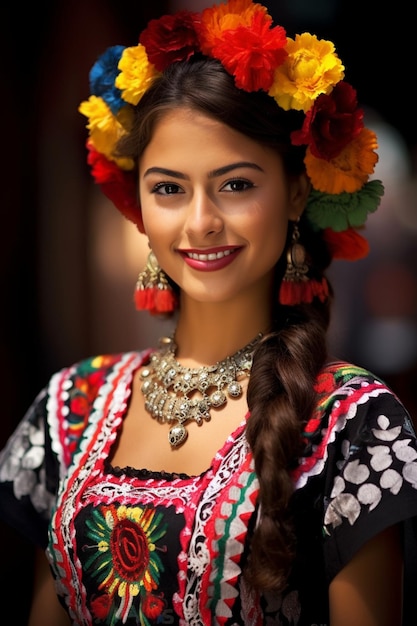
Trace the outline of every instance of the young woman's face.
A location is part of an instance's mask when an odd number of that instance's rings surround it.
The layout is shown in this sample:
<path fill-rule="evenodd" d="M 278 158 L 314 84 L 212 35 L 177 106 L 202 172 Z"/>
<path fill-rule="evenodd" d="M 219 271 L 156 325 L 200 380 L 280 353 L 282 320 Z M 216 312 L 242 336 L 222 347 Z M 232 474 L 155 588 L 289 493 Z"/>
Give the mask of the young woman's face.
<path fill-rule="evenodd" d="M 144 226 L 151 246 L 162 268 L 180 287 L 186 296 L 202 302 L 222 302 L 246 293 L 252 298 L 269 294 L 275 264 L 283 252 L 287 234 L 288 220 L 294 220 L 302 213 L 307 192 L 306 177 L 290 179 L 286 176 L 280 156 L 227 126 L 206 116 L 187 109 L 179 109 L 168 113 L 157 123 L 152 138 L 139 161 L 139 188 Z"/>

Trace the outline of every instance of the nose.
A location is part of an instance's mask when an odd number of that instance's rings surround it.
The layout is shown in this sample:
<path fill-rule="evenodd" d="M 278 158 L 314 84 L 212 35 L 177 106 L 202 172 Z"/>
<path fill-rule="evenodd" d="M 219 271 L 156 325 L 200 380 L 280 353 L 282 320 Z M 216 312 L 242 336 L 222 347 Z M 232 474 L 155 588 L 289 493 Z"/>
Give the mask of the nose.
<path fill-rule="evenodd" d="M 216 204 L 214 200 L 207 192 L 201 190 L 194 193 L 188 208 L 185 229 L 188 235 L 193 235 L 200 238 L 219 233 L 223 230 L 224 225 L 223 218 L 220 208 Z"/>

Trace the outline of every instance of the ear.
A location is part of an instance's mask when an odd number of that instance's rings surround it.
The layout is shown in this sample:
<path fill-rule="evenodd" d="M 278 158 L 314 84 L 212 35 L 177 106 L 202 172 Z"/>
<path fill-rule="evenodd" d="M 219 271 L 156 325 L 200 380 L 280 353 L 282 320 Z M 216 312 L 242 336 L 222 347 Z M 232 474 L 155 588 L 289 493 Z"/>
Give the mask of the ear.
<path fill-rule="evenodd" d="M 290 182 L 289 199 L 289 220 L 293 221 L 297 221 L 303 212 L 309 195 L 311 190 L 311 183 L 306 173 L 301 174 L 293 177 Z"/>

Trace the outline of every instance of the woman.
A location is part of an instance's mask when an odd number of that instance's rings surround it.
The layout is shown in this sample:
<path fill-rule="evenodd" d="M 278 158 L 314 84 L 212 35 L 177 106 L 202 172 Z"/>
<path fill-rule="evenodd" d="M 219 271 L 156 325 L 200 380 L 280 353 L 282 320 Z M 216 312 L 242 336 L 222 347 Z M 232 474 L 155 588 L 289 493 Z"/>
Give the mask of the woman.
<path fill-rule="evenodd" d="M 367 243 L 358 231 L 383 194 L 381 182 L 370 179 L 377 158 L 375 135 L 365 127 L 353 88 L 344 81 L 344 68 L 331 43 L 306 33 L 291 40 L 281 26 L 274 26 L 264 6 L 245 0 L 232 0 L 197 14 L 184 11 L 151 22 L 136 47 L 112 47 L 95 63 L 90 76 L 93 95 L 79 108 L 89 121 L 88 152 L 93 176 L 121 212 L 149 237 L 150 255 L 136 286 L 136 305 L 154 315 L 176 315 L 175 333 L 154 349 L 90 358 L 56 373 L 29 411 L 1 455 L 2 516 L 18 520 L 47 556 L 39 561 L 30 626 L 66 624 L 246 624 L 392 626 L 402 624 L 407 549 L 416 538 L 410 531 L 417 515 L 417 443 L 408 414 L 398 398 L 374 374 L 329 355 L 325 346 L 332 292 L 324 273 L 333 257 L 358 258 L 367 252 Z"/>

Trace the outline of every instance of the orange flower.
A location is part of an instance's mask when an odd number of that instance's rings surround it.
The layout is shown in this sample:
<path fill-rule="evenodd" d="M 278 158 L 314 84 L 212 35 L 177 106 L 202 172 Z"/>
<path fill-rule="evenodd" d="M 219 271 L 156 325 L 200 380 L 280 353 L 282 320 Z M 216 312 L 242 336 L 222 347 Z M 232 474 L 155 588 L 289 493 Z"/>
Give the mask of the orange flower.
<path fill-rule="evenodd" d="M 267 13 L 267 9 L 262 5 L 252 2 L 252 0 L 230 0 L 228 3 L 216 5 L 210 8 L 205 8 L 201 15 L 200 38 L 201 52 L 210 56 L 213 46 L 222 38 L 224 30 L 233 30 L 240 26 L 250 26 L 254 14 L 261 11 L 266 17 Z M 272 17 L 268 19 L 272 22 Z"/>
<path fill-rule="evenodd" d="M 234 30 L 228 30 L 224 31 L 222 40 L 218 41 L 213 47 L 212 54 L 215 58 L 219 59 L 227 71 L 234 76 L 236 86 L 247 91 L 256 91 L 261 90 L 268 91 L 273 81 L 275 69 L 285 60 L 287 54 L 285 50 L 286 40 L 287 40 L 285 30 L 281 27 L 270 28 L 270 21 L 259 13 L 254 15 L 249 29 L 240 25 Z"/>
<path fill-rule="evenodd" d="M 367 181 L 369 177 L 373 172 L 379 157 L 375 151 L 378 147 L 375 133 L 365 127 L 359 135 L 352 140 L 340 153 L 337 157 L 328 161 L 314 157 L 309 148 L 306 153 L 305 162 L 308 175 L 314 188 L 322 192 L 333 194 L 338 194 L 344 192 L 352 193 L 359 190 Z"/>

